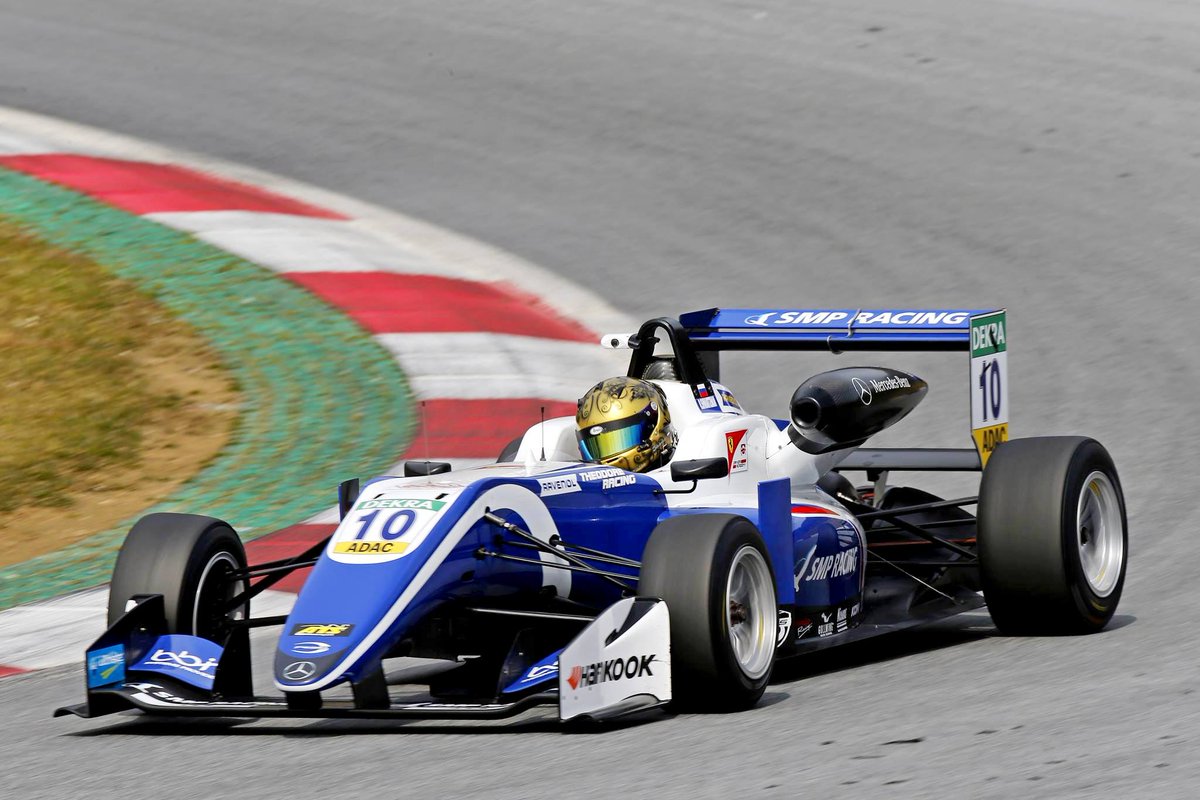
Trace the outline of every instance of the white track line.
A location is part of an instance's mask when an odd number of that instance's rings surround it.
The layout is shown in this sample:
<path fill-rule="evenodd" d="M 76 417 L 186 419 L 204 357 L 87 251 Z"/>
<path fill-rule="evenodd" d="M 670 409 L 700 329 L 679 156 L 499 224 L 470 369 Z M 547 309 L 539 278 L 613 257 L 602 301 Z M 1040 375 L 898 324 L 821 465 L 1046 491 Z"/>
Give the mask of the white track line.
<path fill-rule="evenodd" d="M 382 237 L 351 220 L 331 220 L 272 213 L 237 211 L 206 211 L 198 212 L 147 213 L 146 218 L 189 233 L 217 247 L 278 272 L 359 272 L 382 271 L 407 274 L 435 274 L 440 276 L 469 279 L 478 277 L 452 264 L 433 262 L 419 252 Z"/>

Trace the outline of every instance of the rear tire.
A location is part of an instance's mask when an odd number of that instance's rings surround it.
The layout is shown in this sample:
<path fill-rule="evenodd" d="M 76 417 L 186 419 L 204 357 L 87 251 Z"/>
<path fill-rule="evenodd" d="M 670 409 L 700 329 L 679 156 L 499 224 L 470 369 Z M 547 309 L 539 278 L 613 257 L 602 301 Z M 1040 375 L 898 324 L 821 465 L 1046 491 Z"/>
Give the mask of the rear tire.
<path fill-rule="evenodd" d="M 770 678 L 774 660 L 777 611 L 774 576 L 763 540 L 755 526 L 744 517 L 724 514 L 681 515 L 663 521 L 653 531 L 642 558 L 639 594 L 664 599 L 670 615 L 673 691 L 675 705 L 702 711 L 729 711 L 750 708 L 759 701 Z"/>
<path fill-rule="evenodd" d="M 241 540 L 228 524 L 215 518 L 190 514 L 156 513 L 142 518 L 131 529 L 118 555 L 109 594 L 108 622 L 110 626 L 125 613 L 128 601 L 135 595 L 158 594 L 163 595 L 168 633 L 197 635 L 221 644 L 229 632 L 231 620 L 246 618 L 249 614 L 249 601 L 230 613 L 222 608 L 247 586 L 245 580 L 231 582 L 228 577 L 232 572 L 246 569 L 246 556 Z"/>
<path fill-rule="evenodd" d="M 993 620 L 1002 632 L 1013 634 L 1064 634 L 1096 632 L 1104 628 L 1114 614 L 1122 593 L 1127 564 L 1128 538 L 1125 504 L 1116 470 L 1109 453 L 1095 440 L 1079 437 L 1044 437 L 1012 440 L 999 446 L 990 458 L 982 480 L 979 502 L 978 546 L 983 590 Z"/>

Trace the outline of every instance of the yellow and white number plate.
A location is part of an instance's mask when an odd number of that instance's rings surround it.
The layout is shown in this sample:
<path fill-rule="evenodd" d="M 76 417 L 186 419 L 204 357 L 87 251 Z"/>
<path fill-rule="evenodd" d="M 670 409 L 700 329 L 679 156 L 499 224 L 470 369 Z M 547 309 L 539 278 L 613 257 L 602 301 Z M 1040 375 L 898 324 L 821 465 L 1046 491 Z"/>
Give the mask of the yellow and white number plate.
<path fill-rule="evenodd" d="M 328 546 L 328 553 L 333 560 L 346 563 L 367 564 L 394 560 L 410 553 L 419 546 L 437 518 L 449 501 L 416 496 L 403 497 L 383 496 L 370 499 L 361 498 L 338 526 Z"/>

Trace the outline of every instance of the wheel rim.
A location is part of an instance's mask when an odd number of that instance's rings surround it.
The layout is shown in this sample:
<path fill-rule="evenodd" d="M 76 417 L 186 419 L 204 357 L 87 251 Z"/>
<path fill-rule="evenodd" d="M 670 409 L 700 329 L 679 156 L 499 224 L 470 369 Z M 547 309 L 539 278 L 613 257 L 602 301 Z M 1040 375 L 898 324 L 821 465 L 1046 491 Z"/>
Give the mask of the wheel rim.
<path fill-rule="evenodd" d="M 1116 489 L 1107 475 L 1100 471 L 1093 471 L 1085 481 L 1079 497 L 1077 509 L 1076 541 L 1083 574 L 1091 590 L 1099 597 L 1105 597 L 1112 593 L 1119 579 L 1124 556 L 1124 531 Z"/>
<path fill-rule="evenodd" d="M 229 575 L 241 568 L 239 563 L 231 553 L 222 550 L 211 557 L 203 570 L 197 587 L 195 605 L 193 610 L 192 629 L 194 635 L 216 641 L 220 640 L 228 627 L 228 620 L 244 619 L 246 615 L 246 604 L 227 614 L 218 613 L 217 609 L 223 608 L 238 594 L 246 589 L 245 580 L 231 581 Z"/>
<path fill-rule="evenodd" d="M 767 672 L 772 662 L 775 641 L 776 609 L 774 589 L 766 562 L 757 548 L 746 544 L 735 554 L 728 577 L 725 599 L 726 626 L 733 653 L 742 672 L 751 679 L 757 679 Z"/>

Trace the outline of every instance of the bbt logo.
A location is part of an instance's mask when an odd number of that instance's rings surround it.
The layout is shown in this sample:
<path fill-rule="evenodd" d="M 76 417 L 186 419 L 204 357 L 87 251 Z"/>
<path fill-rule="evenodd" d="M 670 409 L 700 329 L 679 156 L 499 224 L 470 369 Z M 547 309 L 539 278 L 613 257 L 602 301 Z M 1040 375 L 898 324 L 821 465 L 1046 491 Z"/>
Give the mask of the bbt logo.
<path fill-rule="evenodd" d="M 148 663 L 165 664 L 180 667 L 189 671 L 194 671 L 202 673 L 207 673 L 216 669 L 218 662 L 215 658 L 204 658 L 191 654 L 186 649 L 177 653 L 167 650 L 159 649 L 148 659 Z"/>

